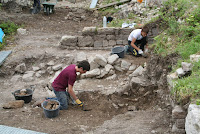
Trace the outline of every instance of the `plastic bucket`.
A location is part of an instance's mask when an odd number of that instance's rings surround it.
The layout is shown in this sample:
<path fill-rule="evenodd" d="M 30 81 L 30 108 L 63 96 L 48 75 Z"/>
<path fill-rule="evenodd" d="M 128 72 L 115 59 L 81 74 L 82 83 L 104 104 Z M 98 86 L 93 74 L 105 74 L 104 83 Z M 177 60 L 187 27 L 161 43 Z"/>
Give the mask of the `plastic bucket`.
<path fill-rule="evenodd" d="M 19 94 L 21 89 L 17 90 L 13 93 L 12 93 L 14 96 L 16 100 L 24 100 L 25 103 L 27 103 L 31 102 L 32 98 L 33 90 L 31 89 L 26 89 L 27 95 L 17 95 Z"/>
<path fill-rule="evenodd" d="M 53 118 L 58 116 L 60 108 L 60 102 L 56 100 L 50 99 L 49 100 L 45 100 L 41 105 L 43 109 L 45 116 L 45 117 L 49 118 Z M 58 103 L 59 104 L 58 108 L 53 110 L 44 108 L 47 106 L 47 105 L 49 101 L 54 101 Z"/>
<path fill-rule="evenodd" d="M 118 58 L 124 58 L 124 51 L 125 51 L 124 47 L 121 47 L 120 46 L 112 48 L 112 54 L 116 54 L 120 57 Z"/>

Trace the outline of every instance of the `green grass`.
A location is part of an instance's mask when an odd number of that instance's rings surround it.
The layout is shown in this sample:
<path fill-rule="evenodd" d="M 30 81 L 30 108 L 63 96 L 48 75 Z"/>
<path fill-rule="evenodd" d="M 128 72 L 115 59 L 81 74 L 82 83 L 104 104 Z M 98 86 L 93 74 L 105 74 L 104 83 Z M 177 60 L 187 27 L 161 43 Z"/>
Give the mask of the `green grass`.
<path fill-rule="evenodd" d="M 200 61 L 192 64 L 194 64 L 194 67 L 193 67 L 191 76 L 176 80 L 176 82 L 175 86 L 172 91 L 174 94 L 175 92 L 176 97 L 179 103 L 180 102 L 181 104 L 181 100 L 182 100 L 187 97 L 190 96 L 192 98 L 197 98 L 197 100 L 200 99 L 200 76 L 199 78 L 200 74 Z"/>
<path fill-rule="evenodd" d="M 172 67 L 172 71 L 175 72 L 175 70 L 181 67 L 181 62 L 190 62 L 189 56 L 193 54 L 200 53 L 200 4 L 198 0 L 193 0 L 189 1 L 185 0 L 169 0 L 164 3 L 164 7 L 161 10 L 160 14 L 160 18 L 163 22 L 159 25 L 165 30 L 161 34 L 154 38 L 156 42 L 151 47 L 154 48 L 154 52 L 162 56 L 166 56 L 170 54 L 175 52 L 179 54 L 182 58 L 178 61 L 177 65 Z M 175 81 L 176 84 L 172 92 L 173 95 L 174 93 L 179 103 L 180 102 L 189 96 L 198 104 L 200 104 L 200 62 L 195 63 L 191 63 L 194 65 L 191 76 L 179 79 Z M 181 23 L 177 20 L 181 19 Z"/>
<path fill-rule="evenodd" d="M 4 48 L 5 45 L 6 47 L 7 41 L 7 40 L 11 40 L 13 35 L 15 35 L 17 31 L 17 29 L 20 27 L 14 23 L 10 21 L 6 21 L 8 22 L 4 22 L 0 23 L 0 29 L 1 27 L 5 35 L 3 39 L 3 43 L 0 43 L 0 50 Z"/>

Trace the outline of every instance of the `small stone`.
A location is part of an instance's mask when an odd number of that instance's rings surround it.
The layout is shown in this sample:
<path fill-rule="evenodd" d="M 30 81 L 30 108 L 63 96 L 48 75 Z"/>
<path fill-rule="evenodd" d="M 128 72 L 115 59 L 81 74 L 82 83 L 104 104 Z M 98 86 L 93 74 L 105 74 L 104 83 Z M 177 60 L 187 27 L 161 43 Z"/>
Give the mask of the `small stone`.
<path fill-rule="evenodd" d="M 128 111 L 135 111 L 136 110 L 136 106 L 128 106 Z"/>

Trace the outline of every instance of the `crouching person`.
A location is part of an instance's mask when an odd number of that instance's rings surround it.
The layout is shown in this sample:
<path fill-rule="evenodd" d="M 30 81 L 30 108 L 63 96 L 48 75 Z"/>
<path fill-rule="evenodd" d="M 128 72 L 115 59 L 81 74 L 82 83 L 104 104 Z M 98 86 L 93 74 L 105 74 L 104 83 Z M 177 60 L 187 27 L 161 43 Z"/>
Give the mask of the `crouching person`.
<path fill-rule="evenodd" d="M 75 100 L 78 105 L 82 107 L 83 105 L 83 103 L 78 99 L 73 90 L 73 86 L 76 80 L 77 75 L 76 72 L 80 72 L 80 74 L 86 73 L 86 72 L 90 70 L 90 65 L 88 61 L 84 60 L 85 61 L 81 61 L 78 65 L 72 64 L 65 68 L 57 77 L 52 84 L 53 90 L 56 96 L 58 101 L 59 101 L 61 106 L 60 108 L 61 110 L 65 110 L 69 108 L 68 107 L 70 97 L 74 100 Z"/>
<path fill-rule="evenodd" d="M 139 56 L 145 55 L 144 54 L 144 50 L 147 54 L 148 49 L 147 40 L 147 35 L 149 31 L 148 27 L 144 27 L 141 29 L 136 29 L 131 32 L 128 38 L 128 51 L 133 55 L 138 57 Z"/>

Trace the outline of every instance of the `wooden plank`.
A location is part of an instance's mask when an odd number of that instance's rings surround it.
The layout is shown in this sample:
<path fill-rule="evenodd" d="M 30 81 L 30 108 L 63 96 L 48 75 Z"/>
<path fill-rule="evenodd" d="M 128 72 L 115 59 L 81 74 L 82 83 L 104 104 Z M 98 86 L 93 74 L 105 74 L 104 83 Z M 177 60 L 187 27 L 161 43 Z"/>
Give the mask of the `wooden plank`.
<path fill-rule="evenodd" d="M 10 50 L 8 51 L 0 51 L 0 67 L 2 65 L 6 58 L 10 55 L 12 51 Z"/>
<path fill-rule="evenodd" d="M 91 8 L 95 8 L 98 1 L 99 0 L 92 0 L 90 7 Z"/>
<path fill-rule="evenodd" d="M 95 8 L 98 10 L 104 8 L 110 7 L 116 5 L 118 5 L 124 3 L 132 1 L 130 0 L 120 0 L 122 1 L 110 3 L 106 5 L 102 6 L 98 8 Z"/>

